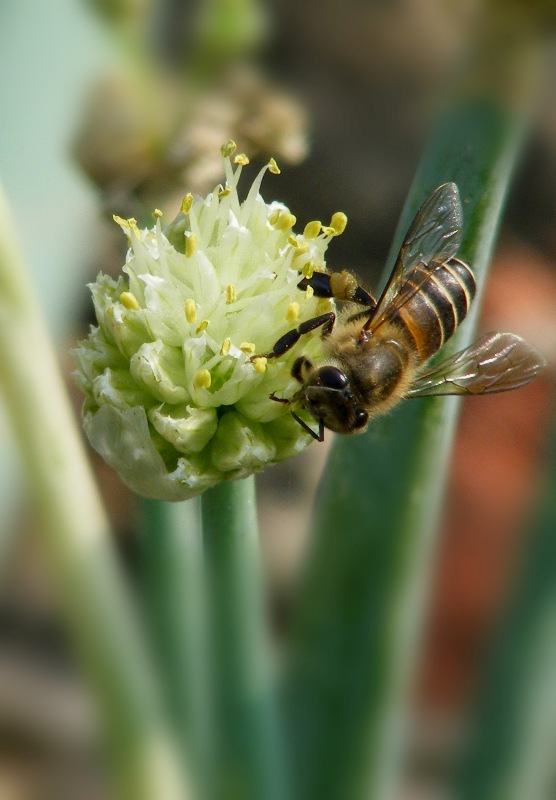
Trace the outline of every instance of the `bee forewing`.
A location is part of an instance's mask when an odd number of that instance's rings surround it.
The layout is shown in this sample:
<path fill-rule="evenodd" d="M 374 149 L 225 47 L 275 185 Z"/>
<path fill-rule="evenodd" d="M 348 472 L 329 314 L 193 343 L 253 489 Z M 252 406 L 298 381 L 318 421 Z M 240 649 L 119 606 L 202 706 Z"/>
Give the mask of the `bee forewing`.
<path fill-rule="evenodd" d="M 423 373 L 417 378 L 407 396 L 448 395 L 477 395 L 501 392 L 521 387 L 533 380 L 546 363 L 544 356 L 521 337 L 510 333 L 492 333 L 486 335 L 470 346 Z"/>
<path fill-rule="evenodd" d="M 376 307 L 365 326 L 366 329 L 377 327 L 397 309 L 398 305 L 406 302 L 420 287 L 412 287 L 411 294 L 403 292 L 406 277 L 419 263 L 426 268 L 422 281 L 440 265 L 456 255 L 461 243 L 462 211 L 457 186 L 453 183 L 447 183 L 438 187 L 423 204 L 417 213 L 406 235 L 394 268 Z"/>
<path fill-rule="evenodd" d="M 432 262 L 441 263 L 456 255 L 461 243 L 462 210 L 457 186 L 453 183 L 447 183 L 438 187 L 423 204 L 417 213 L 407 233 L 400 251 L 399 259 L 404 263 L 404 270 L 412 269 L 416 264 Z"/>

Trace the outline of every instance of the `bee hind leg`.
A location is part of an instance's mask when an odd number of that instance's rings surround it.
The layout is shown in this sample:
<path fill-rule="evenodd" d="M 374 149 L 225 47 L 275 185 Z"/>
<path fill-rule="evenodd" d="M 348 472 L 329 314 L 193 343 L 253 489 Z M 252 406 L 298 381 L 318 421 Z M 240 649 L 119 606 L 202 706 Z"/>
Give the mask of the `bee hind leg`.
<path fill-rule="evenodd" d="M 345 270 L 340 272 L 328 273 L 315 271 L 310 278 L 303 278 L 297 285 L 298 289 L 305 290 L 311 286 L 316 297 L 333 298 L 343 301 L 356 303 L 365 306 L 367 311 L 376 309 L 376 301 L 369 293 L 358 284 L 356 279 L 349 271 Z"/>

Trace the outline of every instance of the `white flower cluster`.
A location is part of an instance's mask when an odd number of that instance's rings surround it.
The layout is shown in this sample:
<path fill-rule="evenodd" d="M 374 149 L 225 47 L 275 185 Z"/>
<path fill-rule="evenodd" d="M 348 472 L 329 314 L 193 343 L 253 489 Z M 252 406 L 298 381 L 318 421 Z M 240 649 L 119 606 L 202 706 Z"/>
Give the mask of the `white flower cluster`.
<path fill-rule="evenodd" d="M 232 141 L 222 148 L 227 182 L 204 198 L 185 197 L 180 215 L 164 232 L 161 228 L 159 211 L 153 229 L 140 230 L 134 220 L 116 219 L 129 238 L 129 249 L 122 276 L 116 281 L 102 273 L 91 287 L 98 324 L 74 352 L 78 368 L 75 378 L 86 396 L 83 411 L 84 428 L 92 445 L 132 489 L 147 497 L 181 501 L 223 480 L 241 478 L 301 451 L 312 440 L 282 404 L 271 401 L 270 394 L 290 398 L 300 385 L 291 377 L 292 363 L 300 353 L 318 359 L 321 350 L 320 331 L 305 335 L 299 345 L 280 358 L 252 357 L 270 351 L 278 338 L 301 322 L 332 309 L 332 302 L 296 288 L 301 278 L 325 267 L 324 254 L 330 238 L 342 232 L 347 218 L 338 212 L 326 228 L 316 221 L 306 224 L 303 234 L 293 234 L 296 219 L 282 203 L 265 203 L 259 192 L 265 171 L 280 172 L 273 160 L 258 174 L 243 202 L 238 199 L 237 185 L 243 167 L 248 161 L 244 155 L 233 156 L 235 146 Z"/>

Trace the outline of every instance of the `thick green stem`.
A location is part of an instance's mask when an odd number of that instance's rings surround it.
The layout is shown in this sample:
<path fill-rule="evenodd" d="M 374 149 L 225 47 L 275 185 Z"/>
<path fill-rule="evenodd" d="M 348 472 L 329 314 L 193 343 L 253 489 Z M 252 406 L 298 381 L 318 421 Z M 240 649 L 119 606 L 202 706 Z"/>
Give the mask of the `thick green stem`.
<path fill-rule="evenodd" d="M 213 797 L 223 800 L 238 798 L 245 800 L 285 800 L 284 777 L 280 756 L 280 739 L 273 705 L 271 679 L 268 664 L 268 645 L 265 635 L 265 600 L 261 581 L 254 477 L 242 481 L 222 483 L 202 495 L 202 518 L 212 639 L 211 661 L 213 670 L 217 741 L 217 781 Z"/>
<path fill-rule="evenodd" d="M 143 573 L 148 616 L 151 627 L 154 648 L 163 682 L 167 712 L 185 757 L 190 756 L 192 769 L 200 798 L 205 796 L 209 769 L 210 725 L 210 711 L 207 681 L 208 658 L 207 653 L 205 590 L 203 578 L 203 559 L 198 500 L 194 499 L 181 503 L 169 503 L 153 500 L 141 500 L 141 521 Z"/>
<path fill-rule="evenodd" d="M 125 800 L 153 800 L 185 797 L 184 780 L 165 728 L 147 654 L 111 543 L 108 523 L 96 490 L 52 348 L 15 239 L 6 204 L 0 194 L 0 383 L 15 435 L 19 445 L 41 519 L 44 546 L 56 576 L 58 591 L 77 647 L 100 707 L 119 794 Z"/>
<path fill-rule="evenodd" d="M 318 496 L 313 544 L 299 598 L 293 638 L 293 654 L 285 686 L 292 757 L 296 761 L 297 795 L 304 800 L 361 800 L 390 798 L 400 766 L 401 732 L 404 728 L 410 677 L 415 664 L 436 536 L 436 527 L 458 406 L 454 398 L 406 402 L 390 415 L 371 424 L 365 436 L 336 438 Z M 464 212 L 464 240 L 460 255 L 472 263 L 479 284 L 482 288 L 521 128 L 521 120 L 493 102 L 463 104 L 447 115 L 431 140 L 411 190 L 396 237 L 396 250 L 418 206 L 436 186 L 454 180 L 459 186 Z M 466 322 L 453 338 L 452 348 L 465 347 L 473 337 L 473 320 Z"/>

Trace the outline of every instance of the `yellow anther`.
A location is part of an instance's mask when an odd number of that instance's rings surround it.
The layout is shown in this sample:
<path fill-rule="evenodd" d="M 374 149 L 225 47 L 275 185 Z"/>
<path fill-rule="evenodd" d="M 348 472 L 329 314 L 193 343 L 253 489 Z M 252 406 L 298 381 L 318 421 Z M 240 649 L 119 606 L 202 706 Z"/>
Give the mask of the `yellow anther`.
<path fill-rule="evenodd" d="M 141 308 L 135 296 L 131 292 L 125 291 L 120 294 L 119 300 L 125 308 L 132 310 L 137 310 Z"/>
<path fill-rule="evenodd" d="M 245 153 L 237 154 L 234 158 L 234 163 L 240 166 L 245 166 L 249 164 L 249 159 Z"/>
<path fill-rule="evenodd" d="M 256 349 L 255 344 L 251 342 L 242 342 L 239 349 L 243 352 L 248 355 L 250 355 L 254 353 Z"/>
<path fill-rule="evenodd" d="M 227 338 L 225 338 L 221 346 L 220 353 L 222 356 L 226 356 L 229 353 L 231 345 L 231 340 L 228 336 Z"/>
<path fill-rule="evenodd" d="M 226 186 L 226 187 L 219 190 L 217 194 L 219 199 L 221 199 L 227 196 L 232 192 L 232 188 L 230 186 Z"/>
<path fill-rule="evenodd" d="M 127 226 L 128 225 L 127 220 L 117 215 L 113 215 L 113 219 L 116 223 L 117 224 L 121 226 Z"/>
<path fill-rule="evenodd" d="M 197 249 L 198 243 L 198 238 L 196 234 L 192 233 L 186 237 L 185 246 L 185 255 L 189 258 L 193 256 Z"/>
<path fill-rule="evenodd" d="M 208 389 L 210 386 L 212 381 L 210 372 L 206 369 L 202 369 L 195 374 L 194 379 L 194 385 L 198 388 L 204 388 Z"/>
<path fill-rule="evenodd" d="M 332 216 L 331 221 L 329 226 L 322 226 L 323 233 L 327 236 L 338 236 L 345 230 L 347 223 L 347 216 L 342 212 L 335 212 Z"/>
<path fill-rule="evenodd" d="M 225 290 L 226 296 L 226 304 L 229 305 L 237 301 L 237 290 L 234 284 L 227 285 Z"/>
<path fill-rule="evenodd" d="M 159 219 L 163 216 L 163 212 L 160 209 L 156 208 L 152 213 L 152 214 L 155 219 Z"/>
<path fill-rule="evenodd" d="M 305 278 L 309 279 L 313 276 L 315 269 L 315 264 L 313 261 L 309 261 L 303 265 L 302 269 L 302 273 Z"/>
<path fill-rule="evenodd" d="M 209 324 L 209 320 L 204 319 L 204 321 L 203 319 L 197 328 L 196 331 L 197 335 L 198 334 L 207 329 L 207 328 Z"/>
<path fill-rule="evenodd" d="M 221 154 L 225 159 L 233 154 L 237 147 L 236 143 L 231 139 L 221 146 Z"/>
<path fill-rule="evenodd" d="M 196 322 L 197 316 L 197 308 L 195 300 L 191 298 L 187 298 L 184 305 L 185 309 L 185 313 L 186 319 L 188 323 L 192 323 Z"/>
<path fill-rule="evenodd" d="M 271 157 L 269 161 L 268 168 L 271 173 L 276 175 L 280 174 L 281 171 L 277 164 L 277 163 L 274 158 Z"/>
<path fill-rule="evenodd" d="M 312 298 L 314 294 L 314 290 L 312 286 L 308 285 L 306 288 L 306 293 L 305 291 L 306 296 L 306 300 L 307 298 L 308 300 Z"/>
<path fill-rule="evenodd" d="M 308 222 L 304 229 L 303 234 L 306 239 L 314 239 L 321 233 L 322 223 L 316 220 Z"/>
<path fill-rule="evenodd" d="M 293 247 L 300 253 L 306 252 L 308 250 L 309 246 L 307 242 L 301 239 L 296 238 L 294 235 L 290 235 L 287 240 L 289 244 Z"/>
<path fill-rule="evenodd" d="M 330 227 L 336 231 L 335 235 L 339 235 L 343 233 L 347 225 L 348 218 L 345 213 L 340 211 L 334 213 L 331 218 Z"/>
<path fill-rule="evenodd" d="M 183 214 L 188 214 L 193 204 L 194 199 L 192 193 L 187 193 L 184 197 L 181 204 L 181 210 Z"/>
<path fill-rule="evenodd" d="M 282 209 L 277 209 L 269 216 L 269 222 L 275 229 L 287 232 L 294 226 L 297 220 L 295 216 L 288 211 L 290 210 L 281 208 Z"/>
<path fill-rule="evenodd" d="M 267 365 L 267 358 L 263 356 L 252 359 L 252 363 L 254 368 L 257 373 L 262 374 L 266 371 Z"/>
<path fill-rule="evenodd" d="M 294 301 L 289 304 L 286 311 L 286 318 L 287 322 L 291 323 L 295 321 L 299 316 L 300 311 L 300 307 L 299 303 Z"/>
<path fill-rule="evenodd" d="M 281 212 L 278 217 L 278 218 L 274 224 L 274 227 L 278 229 L 283 231 L 287 231 L 291 229 L 295 224 L 297 220 L 295 216 L 286 210 Z"/>

